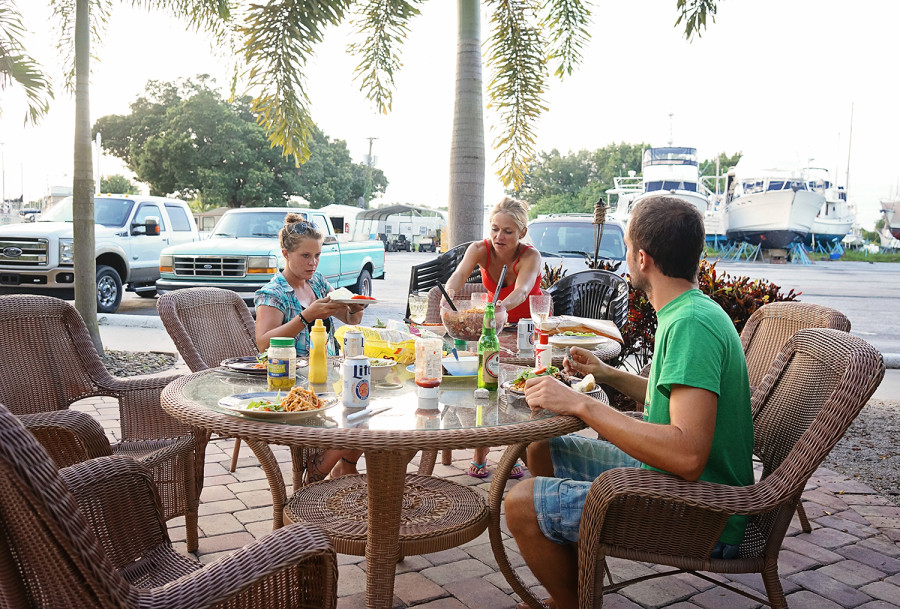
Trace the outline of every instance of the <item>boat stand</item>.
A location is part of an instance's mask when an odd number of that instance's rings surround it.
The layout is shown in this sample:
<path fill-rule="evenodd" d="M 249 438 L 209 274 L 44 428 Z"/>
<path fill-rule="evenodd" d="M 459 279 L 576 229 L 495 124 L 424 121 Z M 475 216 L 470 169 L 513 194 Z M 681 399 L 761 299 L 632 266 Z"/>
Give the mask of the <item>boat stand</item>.
<path fill-rule="evenodd" d="M 731 262 L 737 262 L 742 260 L 751 261 L 764 261 L 761 249 L 761 245 L 754 246 L 745 242 L 740 242 L 733 244 L 722 253 L 721 258 L 726 261 Z"/>
<path fill-rule="evenodd" d="M 792 243 L 789 251 L 790 255 L 790 262 L 794 264 L 811 265 L 812 263 L 808 255 L 804 243 L 796 242 Z"/>

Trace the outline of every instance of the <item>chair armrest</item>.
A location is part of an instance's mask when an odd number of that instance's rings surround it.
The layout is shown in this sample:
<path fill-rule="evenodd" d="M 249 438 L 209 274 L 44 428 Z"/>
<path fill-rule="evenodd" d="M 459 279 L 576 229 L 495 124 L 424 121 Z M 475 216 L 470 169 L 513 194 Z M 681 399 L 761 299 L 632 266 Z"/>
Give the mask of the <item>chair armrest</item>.
<path fill-rule="evenodd" d="M 337 568 L 336 555 L 326 534 L 317 527 L 306 524 L 292 524 L 276 530 L 262 538 L 194 572 L 184 576 L 162 587 L 142 592 L 141 607 L 168 607 L 174 609 L 196 609 L 202 607 L 218 607 L 239 596 L 258 599 L 260 594 L 277 595 L 280 606 L 315 607 L 335 609 L 337 600 Z"/>
<path fill-rule="evenodd" d="M 167 385 L 180 377 L 179 375 L 163 377 L 148 377 L 121 379 L 110 377 L 98 380 L 99 386 L 113 396 L 118 398 L 120 407 L 120 420 L 122 439 L 126 441 L 147 440 L 154 440 L 162 438 L 173 438 L 192 434 L 190 427 L 178 421 L 166 413 L 161 406 L 161 392 Z"/>
<path fill-rule="evenodd" d="M 27 414 L 17 417 L 42 445 L 59 468 L 66 467 L 93 458 L 112 455 L 110 444 L 101 425 L 91 416 L 82 412 L 70 410 L 60 410 L 51 412 Z"/>
<path fill-rule="evenodd" d="M 796 489 L 781 488 L 781 484 L 772 477 L 746 487 L 736 487 L 701 481 L 689 482 L 671 475 L 640 468 L 621 468 L 605 472 L 594 481 L 587 497 L 582 517 L 579 540 L 586 550 L 602 544 L 614 545 L 641 551 L 699 558 L 707 558 L 731 514 L 748 515 L 766 512 L 796 500 Z"/>
<path fill-rule="evenodd" d="M 131 458 L 119 456 L 110 456 L 90 460 L 60 470 L 60 475 L 71 491 L 82 512 L 87 519 L 113 565 L 118 569 L 128 566 L 157 546 L 170 543 L 160 500 L 148 468 Z"/>

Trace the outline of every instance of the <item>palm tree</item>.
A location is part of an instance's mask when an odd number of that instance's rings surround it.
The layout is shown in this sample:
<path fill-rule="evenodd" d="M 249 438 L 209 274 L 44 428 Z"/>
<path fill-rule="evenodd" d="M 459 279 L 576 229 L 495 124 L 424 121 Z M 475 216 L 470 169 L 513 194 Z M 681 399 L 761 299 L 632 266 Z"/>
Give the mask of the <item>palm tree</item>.
<path fill-rule="evenodd" d="M 20 14 L 13 0 L 0 0 L 0 91 L 14 85 L 20 87 L 25 93 L 27 102 L 26 123 L 35 124 L 48 112 L 52 91 L 49 81 L 38 64 L 25 52 L 22 41 L 25 31 Z"/>

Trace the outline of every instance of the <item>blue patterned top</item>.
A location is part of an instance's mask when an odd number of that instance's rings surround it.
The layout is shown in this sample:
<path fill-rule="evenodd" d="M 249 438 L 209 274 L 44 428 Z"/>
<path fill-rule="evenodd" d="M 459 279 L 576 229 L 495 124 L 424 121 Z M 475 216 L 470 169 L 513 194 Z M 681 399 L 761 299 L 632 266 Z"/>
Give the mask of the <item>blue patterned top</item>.
<path fill-rule="evenodd" d="M 283 276 L 282 272 L 278 272 L 270 281 L 256 292 L 254 300 L 256 307 L 263 305 L 273 307 L 283 312 L 285 322 L 295 317 L 304 310 L 298 299 L 294 290 Z M 315 272 L 309 282 L 316 299 L 323 298 L 334 289 L 328 282 L 319 272 Z M 295 337 L 295 348 L 298 356 L 303 355 L 308 355 L 311 346 L 309 328 L 305 328 Z M 328 355 L 337 355 L 333 333 L 333 323 L 324 322 L 328 330 L 327 350 Z"/>

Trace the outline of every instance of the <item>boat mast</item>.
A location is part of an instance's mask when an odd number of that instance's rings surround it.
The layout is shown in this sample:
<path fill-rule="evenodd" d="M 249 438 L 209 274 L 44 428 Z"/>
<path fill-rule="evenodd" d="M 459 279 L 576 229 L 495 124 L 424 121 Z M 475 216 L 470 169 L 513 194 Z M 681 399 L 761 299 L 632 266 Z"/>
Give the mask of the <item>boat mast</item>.
<path fill-rule="evenodd" d="M 845 196 L 847 196 L 847 200 L 849 203 L 849 175 L 852 140 L 853 114 L 853 102 L 851 102 L 851 106 L 850 129 L 848 141 L 848 156 L 846 173 L 845 178 Z"/>

